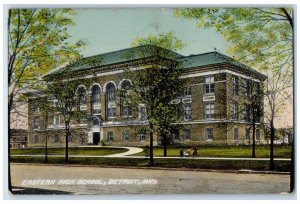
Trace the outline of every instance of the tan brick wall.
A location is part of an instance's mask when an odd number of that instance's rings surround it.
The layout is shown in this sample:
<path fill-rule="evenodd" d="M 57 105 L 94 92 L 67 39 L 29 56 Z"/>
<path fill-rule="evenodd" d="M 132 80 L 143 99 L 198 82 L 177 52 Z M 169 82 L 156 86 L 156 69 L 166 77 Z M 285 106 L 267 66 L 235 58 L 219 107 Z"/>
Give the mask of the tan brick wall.
<path fill-rule="evenodd" d="M 245 131 L 246 125 L 241 124 L 221 123 L 208 122 L 204 120 L 204 108 L 203 95 L 205 92 L 205 76 L 193 77 L 190 82 L 192 86 L 192 122 L 199 122 L 196 124 L 188 124 L 183 127 L 191 129 L 191 141 L 185 141 L 183 139 L 183 129 L 180 129 L 180 136 L 184 142 L 187 143 L 212 144 L 234 144 L 233 137 L 233 128 L 238 128 L 239 138 L 240 139 L 238 143 L 245 143 Z M 241 94 L 237 98 L 232 97 L 232 87 L 231 74 L 219 73 L 221 74 L 214 74 L 215 84 L 215 119 L 231 119 L 232 115 L 232 101 L 239 101 Z M 90 93 L 92 84 L 97 83 L 101 86 L 101 114 L 102 122 L 113 121 L 125 121 L 138 118 L 138 112 L 133 110 L 133 116 L 130 118 L 122 118 L 120 115 L 120 101 L 119 97 L 116 97 L 116 118 L 106 118 L 105 107 L 106 109 L 104 87 L 107 82 L 112 81 L 116 84 L 118 89 L 119 83 L 123 80 L 124 76 L 123 74 L 116 74 L 114 75 L 107 75 L 84 81 L 82 84 L 86 86 L 88 92 L 87 99 L 87 114 L 91 113 L 91 95 Z M 107 126 L 103 126 L 103 141 L 110 145 L 119 145 L 123 146 L 132 145 L 149 145 L 149 133 L 147 134 L 145 142 L 140 142 L 138 135 L 138 128 L 131 126 L 117 126 L 111 127 Z M 199 69 L 195 68 L 189 70 L 189 73 L 198 73 L 204 71 L 211 71 L 233 68 L 223 65 L 212 65 Z M 45 144 L 43 133 L 39 134 L 40 139 L 38 143 L 33 143 L 35 132 L 31 131 L 29 134 L 28 145 L 35 146 L 42 146 Z M 205 128 L 213 128 L 213 141 L 205 141 Z M 32 127 L 32 118 L 40 114 L 31 112 L 32 103 L 29 101 L 29 118 L 30 130 Z M 65 137 L 61 135 L 59 143 L 53 143 L 49 142 L 49 145 L 58 146 L 65 146 Z M 107 142 L 107 132 L 113 131 L 114 137 L 113 142 Z M 127 130 L 129 134 L 129 141 L 122 141 L 122 133 Z M 88 141 L 87 135 L 89 131 L 87 128 L 82 130 L 86 136 L 84 141 L 86 145 Z M 79 145 L 78 141 L 76 140 L 70 142 L 70 146 L 75 145 Z M 48 124 L 53 124 L 53 115 L 50 115 Z M 63 124 L 63 116 L 60 117 L 61 124 Z M 261 129 L 261 138 L 263 138 L 263 132 Z M 156 135 L 154 141 L 157 142 L 157 138 Z"/>
<path fill-rule="evenodd" d="M 131 145 L 136 146 L 145 145 L 149 145 L 149 140 L 150 142 L 149 136 L 149 132 L 146 132 L 146 136 L 145 141 L 139 141 L 139 133 L 141 129 L 141 126 L 117 126 L 113 127 L 104 127 L 103 130 L 103 142 L 109 145 L 114 145 L 129 146 Z M 129 139 L 128 141 L 123 141 L 123 132 L 125 132 L 125 131 L 128 133 Z M 108 140 L 108 132 L 113 132 L 113 142 L 109 141 Z M 157 137 L 155 133 L 154 136 L 154 144 L 157 144 Z"/>

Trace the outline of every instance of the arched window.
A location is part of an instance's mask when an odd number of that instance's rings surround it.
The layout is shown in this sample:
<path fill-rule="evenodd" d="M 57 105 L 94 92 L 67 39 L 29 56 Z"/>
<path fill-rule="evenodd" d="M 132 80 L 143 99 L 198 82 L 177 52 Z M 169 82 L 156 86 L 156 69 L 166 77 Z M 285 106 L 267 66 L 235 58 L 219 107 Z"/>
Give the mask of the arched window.
<path fill-rule="evenodd" d="M 110 82 L 110 83 L 107 84 L 106 89 L 106 111 L 107 111 L 106 113 L 107 117 L 116 117 L 116 112 L 115 95 L 115 90 L 116 88 L 114 84 Z"/>
<path fill-rule="evenodd" d="M 93 117 L 93 126 L 97 126 L 100 125 L 100 121 L 97 117 Z"/>
<path fill-rule="evenodd" d="M 100 99 L 100 87 L 98 85 L 94 85 L 91 90 L 92 94 L 91 105 L 93 115 L 94 114 L 98 114 L 96 115 L 100 114 L 101 110 Z"/>
<path fill-rule="evenodd" d="M 132 109 L 129 105 L 129 97 L 130 93 L 131 85 L 129 81 L 123 81 L 121 85 L 121 90 L 120 107 L 120 111 L 122 116 L 127 117 L 132 115 Z"/>
<path fill-rule="evenodd" d="M 86 90 L 84 86 L 80 86 L 77 91 L 77 93 L 79 98 L 78 105 L 80 110 L 86 110 L 87 106 L 86 105 Z"/>
<path fill-rule="evenodd" d="M 114 102 L 115 100 L 115 85 L 113 83 L 109 83 L 107 86 L 106 91 L 106 98 L 108 102 Z"/>

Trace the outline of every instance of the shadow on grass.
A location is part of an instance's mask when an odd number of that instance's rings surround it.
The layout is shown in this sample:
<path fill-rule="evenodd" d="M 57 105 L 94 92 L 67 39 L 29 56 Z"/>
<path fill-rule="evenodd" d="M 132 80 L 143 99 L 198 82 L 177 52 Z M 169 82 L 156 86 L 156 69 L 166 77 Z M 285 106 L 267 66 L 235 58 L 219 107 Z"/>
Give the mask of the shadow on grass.
<path fill-rule="evenodd" d="M 15 195 L 29 195 L 27 194 L 34 195 L 68 195 L 72 194 L 71 192 L 55 190 L 43 189 L 38 188 L 20 187 L 15 187 L 17 186 L 13 187 L 12 194 Z"/>

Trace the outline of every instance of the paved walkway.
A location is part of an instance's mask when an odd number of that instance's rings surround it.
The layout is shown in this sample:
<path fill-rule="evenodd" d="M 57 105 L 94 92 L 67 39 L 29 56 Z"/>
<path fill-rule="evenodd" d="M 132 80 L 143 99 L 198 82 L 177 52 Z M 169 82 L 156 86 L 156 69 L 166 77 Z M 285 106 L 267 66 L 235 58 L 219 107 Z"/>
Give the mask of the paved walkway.
<path fill-rule="evenodd" d="M 144 151 L 143 150 L 142 148 L 132 147 L 122 147 L 120 148 L 124 148 L 128 149 L 128 151 L 123 153 L 114 154 L 110 155 L 106 155 L 102 157 L 124 157 L 129 155 L 133 155 Z"/>
<path fill-rule="evenodd" d="M 143 150 L 142 148 L 134 147 L 127 147 L 113 146 L 109 146 L 105 148 L 114 148 L 125 149 L 129 150 L 127 152 L 114 154 L 108 155 L 104 155 L 98 157 L 121 157 L 122 157 L 130 155 L 133 155 L 144 151 Z M 89 147 L 100 148 L 104 146 L 78 146 L 81 147 Z M 81 155 L 79 156 L 83 156 L 85 155 Z M 97 157 L 99 156 L 95 156 Z"/>

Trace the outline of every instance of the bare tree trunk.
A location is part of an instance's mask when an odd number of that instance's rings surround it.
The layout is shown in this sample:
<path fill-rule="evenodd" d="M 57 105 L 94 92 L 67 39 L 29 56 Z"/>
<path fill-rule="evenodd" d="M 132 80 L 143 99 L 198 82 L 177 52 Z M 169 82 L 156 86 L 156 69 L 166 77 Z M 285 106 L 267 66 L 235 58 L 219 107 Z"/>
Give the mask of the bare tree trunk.
<path fill-rule="evenodd" d="M 46 130 L 46 135 L 45 140 L 46 138 L 45 147 L 45 157 L 44 162 L 47 163 L 48 163 L 48 133 Z"/>
<path fill-rule="evenodd" d="M 148 124 L 150 125 L 150 160 L 149 162 L 150 166 L 153 166 L 154 162 L 153 153 L 153 125 L 152 123 Z"/>
<path fill-rule="evenodd" d="M 274 170 L 274 157 L 273 153 L 275 152 L 273 152 L 274 144 L 275 132 L 274 123 L 273 119 L 271 119 L 270 124 L 270 133 L 271 131 L 270 140 L 270 164 L 269 168 L 270 170 Z"/>
<path fill-rule="evenodd" d="M 10 145 L 11 135 L 12 133 L 10 123 L 11 125 L 11 112 L 13 108 L 12 109 L 13 105 L 13 99 L 14 95 L 12 92 L 9 96 L 8 107 L 8 145 L 7 143 L 8 147 L 8 187 L 11 192 L 12 192 L 11 174 L 11 170 L 10 159 L 11 149 Z"/>
<path fill-rule="evenodd" d="M 8 118 L 8 187 L 10 192 L 12 192 L 11 174 L 10 161 L 10 140 L 11 136 L 10 121 L 10 109 L 9 107 Z"/>
<path fill-rule="evenodd" d="M 256 143 L 255 145 L 256 141 L 255 136 L 255 121 L 253 118 L 252 125 L 252 130 L 253 128 L 252 135 L 252 158 L 255 158 L 256 156 L 255 147 Z"/>
<path fill-rule="evenodd" d="M 45 145 L 45 157 L 44 162 L 47 163 L 48 163 L 48 133 L 47 129 L 48 123 L 48 115 L 46 112 L 45 122 L 44 126 L 45 126 L 44 128 L 46 132 L 45 133 L 45 140 L 46 138 Z"/>
<path fill-rule="evenodd" d="M 163 141 L 164 153 L 164 157 L 167 157 L 167 135 L 164 134 L 163 137 Z"/>
<path fill-rule="evenodd" d="M 66 144 L 65 155 L 65 163 L 68 163 L 68 144 L 70 131 L 69 128 L 69 123 L 67 122 L 65 122 L 66 134 L 66 142 L 65 146 Z"/>
<path fill-rule="evenodd" d="M 291 138 L 292 147 L 291 156 L 291 166 L 290 181 L 290 193 L 293 193 L 294 192 L 295 178 L 295 172 L 294 168 L 295 168 L 294 164 L 295 160 L 295 145 L 294 138 Z M 294 133 L 293 134 L 294 136 Z"/>

